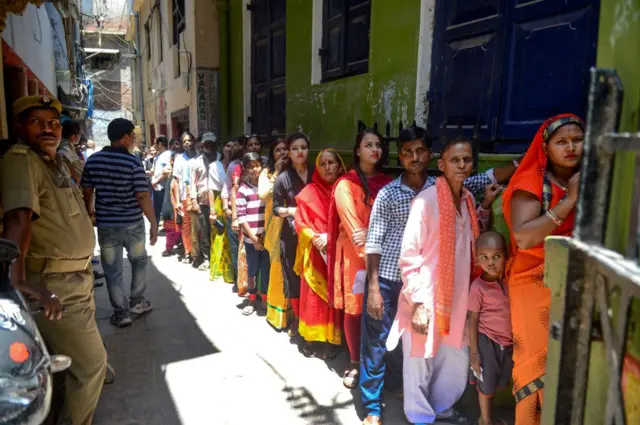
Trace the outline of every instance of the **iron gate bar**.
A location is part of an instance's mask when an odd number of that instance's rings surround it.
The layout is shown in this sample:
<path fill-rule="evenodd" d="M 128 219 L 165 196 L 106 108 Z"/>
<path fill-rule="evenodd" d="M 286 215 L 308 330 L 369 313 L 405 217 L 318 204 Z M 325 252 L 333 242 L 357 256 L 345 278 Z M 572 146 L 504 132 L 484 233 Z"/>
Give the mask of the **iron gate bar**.
<path fill-rule="evenodd" d="M 636 166 L 634 180 L 632 215 L 625 256 L 603 247 L 610 199 L 612 170 L 616 153 L 620 151 L 640 152 L 640 134 L 619 134 L 614 132 L 618 123 L 623 90 L 615 70 L 592 69 L 591 85 L 583 161 L 581 168 L 581 188 L 578 200 L 574 238 L 550 237 L 545 240 L 545 283 L 551 290 L 550 331 L 545 382 L 545 401 L 542 417 L 543 424 L 581 425 L 587 422 L 610 425 L 622 425 L 626 424 L 621 385 L 622 365 L 625 353 L 631 301 L 635 298 L 640 299 L 640 266 L 637 261 L 640 236 L 640 154 L 636 155 Z M 596 312 L 600 313 L 601 332 L 605 347 L 609 383 L 603 417 L 585 416 L 591 346 L 600 338 L 594 337 L 594 330 L 600 328 L 594 316 Z M 593 414 L 598 406 L 590 406 Z"/>
<path fill-rule="evenodd" d="M 576 210 L 576 221 L 573 236 L 578 239 L 603 245 L 605 236 L 605 229 L 610 191 L 610 181 L 612 176 L 614 151 L 608 139 L 601 136 L 613 133 L 618 126 L 623 94 L 622 84 L 615 70 L 591 68 L 591 85 L 589 94 L 583 158 L 582 162 L 580 187 L 591 190 L 581 190 Z"/>

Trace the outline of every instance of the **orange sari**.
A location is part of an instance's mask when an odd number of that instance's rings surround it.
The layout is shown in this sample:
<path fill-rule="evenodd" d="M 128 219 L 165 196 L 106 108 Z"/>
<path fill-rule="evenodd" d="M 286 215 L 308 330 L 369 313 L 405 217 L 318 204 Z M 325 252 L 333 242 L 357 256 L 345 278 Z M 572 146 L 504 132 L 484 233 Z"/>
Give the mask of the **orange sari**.
<path fill-rule="evenodd" d="M 561 114 L 548 119 L 539 129 L 526 154 L 503 195 L 503 213 L 511 234 L 511 251 L 509 263 L 507 267 L 507 280 L 509 290 L 514 349 L 513 390 L 516 401 L 516 425 L 535 425 L 540 423 L 540 414 L 543 402 L 544 375 L 546 366 L 550 307 L 550 289 L 544 285 L 544 243 L 528 249 L 519 249 L 513 237 L 511 202 L 515 191 L 525 191 L 537 197 L 543 206 L 542 213 L 558 204 L 566 194 L 565 190 L 546 179 L 547 157 L 543 151 L 543 144 L 562 123 L 581 123 L 579 118 L 570 114 Z M 575 208 L 558 228 L 553 231 L 552 236 L 571 236 L 574 225 Z"/>
<path fill-rule="evenodd" d="M 333 149 L 326 149 L 319 153 L 316 160 L 316 165 L 311 184 L 307 185 L 296 197 L 297 209 L 295 217 L 296 228 L 299 240 L 294 270 L 301 278 L 299 333 L 307 342 L 328 342 L 335 345 L 340 345 L 342 338 L 340 315 L 337 310 L 329 306 L 328 292 L 328 271 L 327 264 L 321 253 L 313 245 L 313 240 L 323 234 L 327 234 L 329 226 L 328 218 L 333 184 L 329 184 L 321 178 L 318 171 L 320 158 L 327 151 L 336 153 L 337 158 L 341 158 Z"/>

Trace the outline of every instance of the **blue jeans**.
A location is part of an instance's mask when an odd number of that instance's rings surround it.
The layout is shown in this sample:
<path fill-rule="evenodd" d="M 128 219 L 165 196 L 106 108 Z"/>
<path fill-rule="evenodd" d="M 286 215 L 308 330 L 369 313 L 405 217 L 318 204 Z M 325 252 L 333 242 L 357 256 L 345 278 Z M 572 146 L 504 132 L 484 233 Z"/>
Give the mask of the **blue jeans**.
<path fill-rule="evenodd" d="M 249 243 L 245 242 L 245 246 L 249 281 L 249 294 L 257 294 L 255 293 L 267 294 L 270 272 L 270 259 L 268 251 L 264 249 L 261 251 L 255 249 L 254 245 Z"/>
<path fill-rule="evenodd" d="M 158 224 L 159 224 L 161 220 L 161 216 L 165 195 L 165 189 L 160 190 L 153 190 L 152 201 L 155 217 Z"/>
<path fill-rule="evenodd" d="M 367 415 L 380 417 L 382 409 L 382 391 L 386 380 L 386 384 L 389 389 L 402 388 L 402 365 L 403 359 L 402 355 L 401 344 L 391 352 L 387 352 L 386 343 L 397 310 L 398 300 L 402 286 L 402 282 L 396 282 L 384 279 L 380 277 L 379 281 L 380 293 L 382 297 L 384 310 L 382 320 L 376 320 L 369 316 L 366 311 L 368 296 L 368 291 L 365 291 L 362 319 L 361 344 L 360 389 L 361 399 Z"/>
<path fill-rule="evenodd" d="M 143 294 L 146 288 L 146 269 L 148 261 L 146 249 L 146 234 L 144 220 L 137 224 L 126 227 L 98 227 L 98 241 L 101 252 L 101 260 L 105 275 L 110 301 L 116 315 L 123 316 L 129 316 L 129 308 L 144 300 Z M 127 250 L 127 255 L 131 265 L 132 280 L 131 287 L 130 302 L 128 303 L 124 292 L 123 271 L 123 248 Z"/>

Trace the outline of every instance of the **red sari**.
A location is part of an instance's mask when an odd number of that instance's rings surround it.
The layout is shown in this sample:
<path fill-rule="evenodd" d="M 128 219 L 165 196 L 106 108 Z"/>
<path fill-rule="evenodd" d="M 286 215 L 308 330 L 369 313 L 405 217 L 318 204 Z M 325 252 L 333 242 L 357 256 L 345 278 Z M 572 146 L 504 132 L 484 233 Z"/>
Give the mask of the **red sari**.
<path fill-rule="evenodd" d="M 567 192 L 552 182 L 545 191 L 545 174 L 547 170 L 547 157 L 543 150 L 543 143 L 557 127 L 561 120 L 574 119 L 581 123 L 578 117 L 571 114 L 561 114 L 548 119 L 539 129 L 522 161 L 503 195 L 503 213 L 511 234 L 511 250 L 509 262 L 507 266 L 507 279 L 511 310 L 514 348 L 513 357 L 514 363 L 513 376 L 514 384 L 513 391 L 516 398 L 516 425 L 538 425 L 543 402 L 545 369 L 546 365 L 551 295 L 548 287 L 544 286 L 544 243 L 528 249 L 519 249 L 513 237 L 511 202 L 516 191 L 523 191 L 533 195 L 543 204 L 542 215 L 546 201 L 548 209 L 552 208 L 562 200 Z M 574 226 L 575 208 L 553 232 L 552 236 L 571 236 Z"/>
<path fill-rule="evenodd" d="M 313 240 L 323 234 L 327 234 L 329 227 L 329 207 L 333 184 L 329 184 L 320 177 L 318 163 L 323 153 L 334 150 L 323 150 L 318 155 L 312 181 L 296 197 L 297 209 L 295 217 L 296 228 L 299 240 L 294 270 L 301 278 L 299 333 L 307 342 L 328 342 L 335 345 L 340 345 L 342 336 L 340 318 L 337 310 L 329 306 L 328 297 L 328 269 L 324 257 L 313 245 Z"/>

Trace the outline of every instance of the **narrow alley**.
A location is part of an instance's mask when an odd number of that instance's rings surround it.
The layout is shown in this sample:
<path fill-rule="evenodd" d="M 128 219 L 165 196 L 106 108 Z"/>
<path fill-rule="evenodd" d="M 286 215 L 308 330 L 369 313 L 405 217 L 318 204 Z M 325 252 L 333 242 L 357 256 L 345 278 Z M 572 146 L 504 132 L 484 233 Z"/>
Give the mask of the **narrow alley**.
<path fill-rule="evenodd" d="M 347 361 L 345 353 L 330 362 L 304 357 L 286 334 L 278 334 L 259 316 L 243 317 L 239 306 L 244 306 L 243 300 L 232 293 L 231 286 L 220 281 L 210 282 L 207 274 L 180 263 L 174 258 L 164 258 L 160 255 L 164 242 L 161 237 L 157 245 L 149 249 L 148 285 L 147 294 L 155 306 L 152 313 L 135 321 L 130 328 L 119 329 L 108 324 L 111 311 L 105 285 L 96 289 L 98 322 L 107 348 L 110 362 L 116 370 L 117 378 L 114 384 L 105 386 L 95 419 L 95 425 L 213 425 L 261 423 L 266 424 L 357 424 L 360 405 L 357 391 L 351 392 L 342 386 L 342 374 Z M 388 397 L 387 424 L 405 424 L 401 399 Z M 125 261 L 125 277 L 129 278 L 129 263 Z"/>

